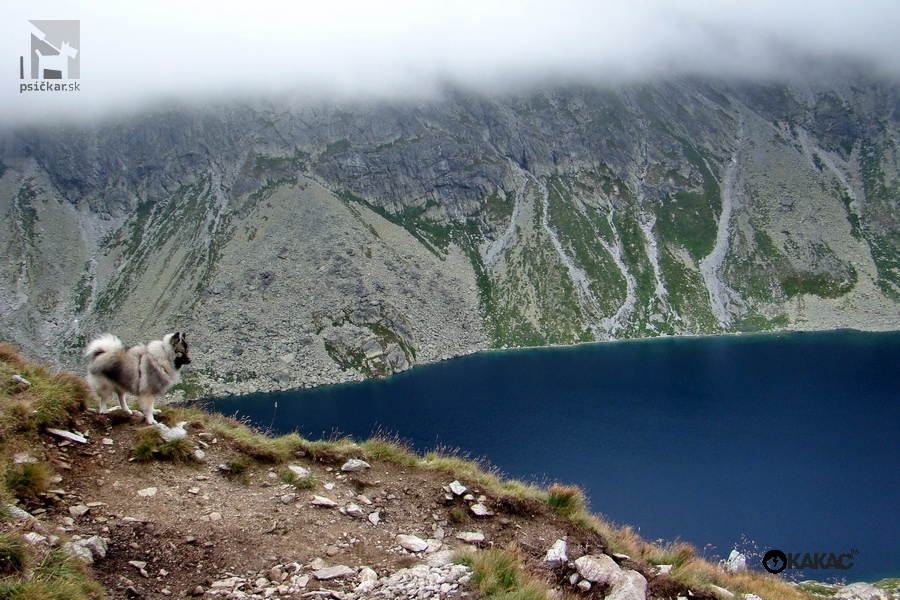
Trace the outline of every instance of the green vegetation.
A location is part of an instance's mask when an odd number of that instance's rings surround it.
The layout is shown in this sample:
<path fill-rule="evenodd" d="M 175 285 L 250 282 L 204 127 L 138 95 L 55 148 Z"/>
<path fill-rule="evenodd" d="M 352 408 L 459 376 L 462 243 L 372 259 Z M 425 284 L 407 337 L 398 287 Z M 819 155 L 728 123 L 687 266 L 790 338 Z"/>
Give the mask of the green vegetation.
<path fill-rule="evenodd" d="M 681 140 L 684 156 L 688 161 L 702 176 L 702 192 L 679 191 L 660 208 L 656 226 L 661 238 L 669 243 L 678 244 L 687 249 L 694 261 L 698 263 L 713 250 L 717 238 L 718 216 L 721 211 L 721 191 L 718 182 L 699 151 L 686 140 Z"/>
<path fill-rule="evenodd" d="M 33 186 L 33 180 L 29 178 L 18 191 L 14 205 L 20 225 L 22 229 L 26 242 L 31 245 L 35 244 L 36 230 L 36 226 L 39 219 L 35 208 L 32 203 L 37 197 L 37 193 Z"/>
<path fill-rule="evenodd" d="M 570 517 L 578 513 L 586 510 L 586 501 L 582 492 L 577 486 L 565 486 L 558 484 L 552 484 L 548 490 L 547 503 L 553 510 L 566 517 Z"/>
<path fill-rule="evenodd" d="M 11 544 L 4 538 L 0 543 L 0 573 L 4 573 L 4 567 L 9 569 L 9 573 L 0 579 L 0 598 L 11 600 L 98 600 L 105 597 L 104 590 L 99 583 L 91 579 L 86 566 L 79 559 L 71 557 L 56 549 L 43 550 Z M 3 537 L 18 536 L 14 531 Z"/>
<path fill-rule="evenodd" d="M 106 253 L 118 252 L 122 259 L 122 265 L 105 289 L 99 291 L 94 309 L 100 315 L 108 315 L 119 309 L 148 270 L 148 266 L 162 264 L 175 266 L 168 285 L 175 286 L 188 281 L 196 303 L 216 271 L 221 254 L 233 233 L 229 217 L 216 219 L 219 210 L 211 176 L 207 174 L 198 178 L 194 185 L 181 187 L 165 202 L 142 202 L 128 218 L 124 226 L 103 242 Z M 147 310 L 156 314 L 166 309 L 173 298 L 171 294 L 161 294 L 147 306 Z M 196 243 L 206 238 L 208 243 Z"/>
<path fill-rule="evenodd" d="M 19 499 L 32 501 L 37 500 L 39 494 L 48 489 L 51 473 L 49 466 L 45 463 L 26 463 L 24 464 L 16 464 L 8 467 L 5 476 L 6 489 Z"/>
<path fill-rule="evenodd" d="M 271 173 L 295 172 L 300 172 L 305 171 L 308 167 L 310 155 L 294 147 L 293 155 L 287 156 L 271 156 L 259 154 L 252 154 L 246 161 L 242 170 L 244 174 L 251 176 L 255 178 L 259 178 Z"/>
<path fill-rule="evenodd" d="M 789 274 L 782 278 L 781 285 L 786 295 L 790 298 L 802 294 L 810 294 L 825 298 L 836 298 L 847 294 L 855 287 L 858 277 L 856 270 L 850 265 L 848 274 L 837 273 L 839 274 L 799 271 Z"/>
<path fill-rule="evenodd" d="M 363 205 L 386 220 L 405 229 L 431 252 L 439 258 L 444 258 L 452 240 L 454 227 L 433 222 L 424 216 L 428 209 L 436 205 L 433 201 L 429 201 L 422 207 L 410 207 L 397 214 L 388 212 L 384 207 L 375 205 L 350 191 L 346 190 L 337 194 L 345 202 Z"/>
<path fill-rule="evenodd" d="M 336 141 L 327 143 L 324 151 L 320 154 L 319 159 L 320 162 L 327 160 L 338 154 L 344 153 L 351 149 L 352 146 L 350 141 L 346 139 L 341 139 Z"/>
<path fill-rule="evenodd" d="M 454 560 L 469 567 L 473 570 L 472 582 L 481 598 L 503 600 L 546 600 L 550 591 L 548 585 L 523 571 L 521 553 L 514 544 L 505 549 L 488 549 L 475 553 L 467 552 L 459 553 Z"/>
<path fill-rule="evenodd" d="M 547 184 L 548 194 L 548 221 L 568 254 L 578 267 L 582 269 L 590 280 L 590 289 L 593 296 L 598 302 L 604 316 L 612 315 L 625 300 L 626 292 L 626 281 L 610 252 L 600 243 L 601 239 L 611 246 L 617 245 L 618 241 L 608 224 L 606 216 L 598 209 L 583 204 L 583 211 L 579 210 L 564 182 L 557 177 L 551 177 Z"/>
<path fill-rule="evenodd" d="M 26 362 L 11 345 L 0 342 L 0 504 L 19 502 L 26 505 L 36 501 L 39 495 L 47 489 L 53 471 L 41 444 L 42 431 L 47 427 L 70 427 L 77 415 L 85 409 L 89 393 L 82 379 L 67 373 L 54 373 L 46 368 Z M 0 525 L 0 598 L 21 600 L 62 598 L 74 600 L 98 599 L 104 597 L 102 587 L 92 579 L 80 560 L 69 557 L 57 549 L 27 544 L 23 537 L 25 530 L 9 525 Z M 14 456 L 20 453 L 29 454 L 36 462 L 15 463 Z M 26 380 L 30 385 L 14 380 L 14 375 Z"/>
<path fill-rule="evenodd" d="M 132 451 L 134 459 L 140 461 L 159 460 L 181 463 L 197 462 L 189 439 L 180 438 L 167 441 L 163 439 L 159 429 L 151 426 L 141 429 L 138 435 L 138 439 Z"/>
<path fill-rule="evenodd" d="M 884 171 L 885 152 L 897 152 L 893 147 L 886 149 L 879 144 L 863 144 L 860 150 L 860 162 L 865 198 L 865 221 L 868 225 L 864 230 L 864 236 L 869 245 L 878 273 L 877 284 L 884 293 L 894 299 L 900 301 L 900 231 L 898 231 L 898 201 L 900 201 L 900 184 L 895 180 L 889 180 Z"/>
<path fill-rule="evenodd" d="M 708 294 L 701 276 L 697 270 L 690 269 L 671 249 L 665 246 L 661 246 L 659 260 L 664 282 L 669 293 L 668 297 L 669 301 L 676 313 L 682 316 L 684 326 L 686 330 L 695 333 L 711 333 L 719 331 L 720 327 L 709 305 Z"/>

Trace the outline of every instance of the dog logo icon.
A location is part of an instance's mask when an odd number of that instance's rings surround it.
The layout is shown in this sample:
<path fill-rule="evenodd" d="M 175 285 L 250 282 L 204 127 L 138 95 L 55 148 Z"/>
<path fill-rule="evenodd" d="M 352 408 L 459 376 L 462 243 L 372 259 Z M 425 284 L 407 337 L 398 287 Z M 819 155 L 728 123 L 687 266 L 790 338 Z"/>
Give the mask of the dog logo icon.
<path fill-rule="evenodd" d="M 30 20 L 31 29 L 30 44 L 29 78 L 35 80 L 71 80 L 80 78 L 80 20 Z M 26 79 L 25 68 L 25 56 L 20 58 L 20 79 Z"/>

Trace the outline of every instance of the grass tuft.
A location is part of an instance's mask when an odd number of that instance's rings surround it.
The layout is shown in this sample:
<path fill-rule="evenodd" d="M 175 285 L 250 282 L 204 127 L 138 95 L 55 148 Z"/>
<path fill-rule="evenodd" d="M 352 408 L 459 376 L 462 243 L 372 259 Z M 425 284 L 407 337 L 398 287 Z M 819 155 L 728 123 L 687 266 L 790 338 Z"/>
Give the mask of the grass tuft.
<path fill-rule="evenodd" d="M 136 460 L 144 462 L 156 459 L 176 463 L 187 463 L 196 462 L 194 450 L 190 441 L 186 438 L 181 438 L 165 441 L 156 427 L 150 426 L 138 431 L 137 441 L 132 451 L 132 455 Z"/>
<path fill-rule="evenodd" d="M 577 514 L 586 511 L 586 501 L 583 492 L 576 486 L 566 486 L 558 484 L 552 484 L 548 490 L 547 499 L 547 504 L 556 512 L 563 516 L 570 518 Z"/>
<path fill-rule="evenodd" d="M 48 489 L 51 473 L 49 466 L 45 463 L 27 463 L 23 464 L 13 465 L 7 469 L 5 476 L 6 487 L 14 496 L 22 500 L 36 500 L 40 494 Z"/>
<path fill-rule="evenodd" d="M 310 491 L 316 488 L 317 482 L 315 478 L 311 475 L 301 478 L 295 473 L 289 469 L 285 468 L 278 471 L 279 478 L 282 482 L 293 486 L 295 489 L 300 490 Z"/>
<path fill-rule="evenodd" d="M 405 467 L 415 467 L 419 462 L 418 457 L 410 450 L 410 446 L 397 438 L 390 439 L 376 436 L 359 444 L 367 460 L 380 460 L 393 463 Z"/>
<path fill-rule="evenodd" d="M 19 533 L 14 531 L 10 531 L 0 535 L 0 578 L 5 578 L 21 573 L 25 568 L 27 560 L 27 547 L 25 542 Z"/>
<path fill-rule="evenodd" d="M 511 545 L 505 549 L 487 549 L 476 553 L 464 552 L 457 554 L 456 561 L 472 568 L 472 583 L 481 598 L 509 600 L 546 600 L 550 591 L 547 585 L 524 572 L 522 568 L 522 556 L 517 546 Z"/>

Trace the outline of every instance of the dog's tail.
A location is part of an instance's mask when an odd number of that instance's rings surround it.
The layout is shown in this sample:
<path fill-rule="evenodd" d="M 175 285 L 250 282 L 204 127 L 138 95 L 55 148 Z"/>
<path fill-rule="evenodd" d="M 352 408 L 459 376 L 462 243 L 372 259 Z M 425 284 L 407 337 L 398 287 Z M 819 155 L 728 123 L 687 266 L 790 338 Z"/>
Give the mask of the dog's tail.
<path fill-rule="evenodd" d="M 93 340 L 86 348 L 83 355 L 91 361 L 102 354 L 124 349 L 125 347 L 123 343 L 117 336 L 108 333 L 100 336 Z"/>

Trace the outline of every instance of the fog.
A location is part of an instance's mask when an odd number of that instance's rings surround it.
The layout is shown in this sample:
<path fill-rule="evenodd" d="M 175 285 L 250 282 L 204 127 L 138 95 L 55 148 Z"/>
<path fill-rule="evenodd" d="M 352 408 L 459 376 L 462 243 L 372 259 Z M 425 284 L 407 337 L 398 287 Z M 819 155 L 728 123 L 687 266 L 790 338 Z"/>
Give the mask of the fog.
<path fill-rule="evenodd" d="M 422 0 L 240 1 L 74 2 L 43 0 L 36 4 L 6 3 L 0 11 L 0 121 L 6 124 L 112 114 L 162 103 L 205 103 L 283 94 L 306 97 L 367 98 L 423 98 L 450 84 L 495 90 L 550 81 L 588 80 L 616 83 L 690 74 L 759 78 L 798 77 L 812 61 L 853 60 L 893 78 L 900 78 L 900 3 L 895 0 L 801 0 L 706 1 L 698 0 L 558 0 L 552 1 Z M 32 54 L 30 20 L 78 20 L 80 25 L 80 75 L 77 92 L 21 91 L 30 81 L 28 67 Z M 25 80 L 20 77 L 20 56 L 25 63 Z"/>

